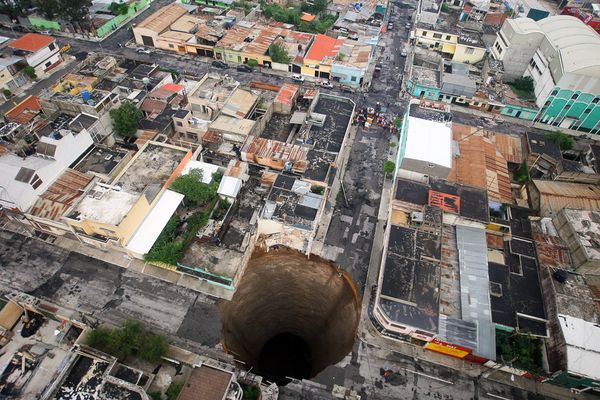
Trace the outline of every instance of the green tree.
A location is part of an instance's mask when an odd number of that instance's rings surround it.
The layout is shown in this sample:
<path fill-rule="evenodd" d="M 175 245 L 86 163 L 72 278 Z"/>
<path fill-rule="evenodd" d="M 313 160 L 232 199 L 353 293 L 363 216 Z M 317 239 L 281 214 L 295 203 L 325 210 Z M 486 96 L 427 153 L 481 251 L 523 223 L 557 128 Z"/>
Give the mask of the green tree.
<path fill-rule="evenodd" d="M 43 15 L 46 19 L 51 20 L 58 14 L 59 10 L 59 5 L 58 0 L 38 0 L 36 4 L 38 12 Z"/>
<path fill-rule="evenodd" d="M 384 168 L 383 166 L 384 172 L 388 175 L 394 173 L 395 169 L 395 163 L 389 160 L 384 163 Z"/>
<path fill-rule="evenodd" d="M 247 61 L 247 65 L 251 68 L 254 68 L 258 66 L 258 61 L 254 59 L 250 59 Z"/>
<path fill-rule="evenodd" d="M 28 65 L 23 70 L 23 71 L 29 78 L 34 80 L 37 79 L 37 76 L 34 68 L 33 67 Z"/>
<path fill-rule="evenodd" d="M 57 13 L 59 17 L 73 24 L 82 22 L 89 18 L 89 8 L 92 4 L 92 0 L 58 0 L 58 11 Z"/>
<path fill-rule="evenodd" d="M 269 54 L 274 62 L 285 64 L 289 64 L 289 55 L 287 50 L 283 44 L 279 43 L 273 43 L 269 48 Z"/>
<path fill-rule="evenodd" d="M 552 141 L 558 146 L 561 151 L 571 150 L 575 143 L 574 139 L 571 136 L 560 131 L 556 131 L 545 134 L 545 138 Z"/>
<path fill-rule="evenodd" d="M 179 176 L 173 182 L 170 189 L 173 190 L 184 195 L 186 202 L 194 206 L 202 206 L 208 203 L 214 196 L 210 186 L 202 182 L 203 176 L 202 170 L 198 169 L 192 169 L 188 174 Z"/>
<path fill-rule="evenodd" d="M 115 131 L 122 137 L 127 138 L 133 137 L 138 128 L 139 121 L 142 119 L 143 115 L 142 111 L 138 109 L 134 103 L 130 102 L 125 102 L 120 107 L 111 109 L 110 113 Z"/>
<path fill-rule="evenodd" d="M 526 161 L 523 161 L 515 172 L 514 175 L 514 179 L 520 184 L 524 184 L 530 180 L 529 171 L 529 169 Z"/>
<path fill-rule="evenodd" d="M 113 15 L 124 15 L 128 13 L 129 8 L 127 4 L 123 3 L 112 2 L 109 6 L 109 9 Z"/>
<path fill-rule="evenodd" d="M 3 92 L 4 96 L 8 98 L 8 97 L 12 96 L 12 92 L 8 89 L 6 88 L 2 90 L 4 91 Z"/>
<path fill-rule="evenodd" d="M 109 335 L 107 352 L 122 360 L 137 353 L 141 342 L 141 336 L 143 332 L 143 327 L 141 323 L 136 321 L 126 321 L 121 328 L 111 331 L 113 332 Z"/>
<path fill-rule="evenodd" d="M 143 341 L 140 343 L 139 352 L 139 357 L 144 360 L 152 363 L 156 363 L 160 361 L 162 357 L 167 353 L 168 349 L 168 344 L 166 338 L 162 336 L 153 334 L 146 334 Z"/>

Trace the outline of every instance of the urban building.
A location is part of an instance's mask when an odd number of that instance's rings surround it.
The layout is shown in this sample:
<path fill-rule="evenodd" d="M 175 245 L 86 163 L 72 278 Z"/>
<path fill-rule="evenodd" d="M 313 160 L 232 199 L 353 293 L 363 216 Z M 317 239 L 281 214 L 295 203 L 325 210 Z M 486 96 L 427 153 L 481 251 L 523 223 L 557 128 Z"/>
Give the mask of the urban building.
<path fill-rule="evenodd" d="M 591 185 L 566 182 L 543 180 L 536 180 L 534 179 L 524 186 L 522 190 L 527 198 L 532 209 L 539 211 L 540 216 L 546 216 L 553 217 L 564 208 L 573 208 L 591 210 L 600 208 L 600 187 Z"/>
<path fill-rule="evenodd" d="M 441 6 L 432 2 L 431 7 L 425 8 L 416 16 L 414 31 L 410 35 L 414 38 L 417 45 L 425 46 L 441 53 L 456 62 L 474 64 L 483 60 L 486 54 L 486 49 L 479 33 L 462 27 L 458 17 L 455 13 L 440 13 Z M 422 7 L 426 6 L 422 4 L 429 2 L 421 2 Z"/>
<path fill-rule="evenodd" d="M 596 275 L 600 275 L 600 212 L 596 211 L 598 209 L 587 209 L 580 210 L 568 208 L 564 208 L 557 212 L 553 219 L 555 226 L 563 241 L 570 251 L 573 266 L 577 272 L 584 274 Z"/>
<path fill-rule="evenodd" d="M 344 39 L 337 39 L 322 34 L 318 34 L 304 57 L 301 73 L 304 75 L 327 79 L 331 79 L 332 69 L 334 62 L 339 56 L 344 43 Z"/>
<path fill-rule="evenodd" d="M 60 64 L 63 60 L 60 50 L 55 38 L 48 36 L 35 33 L 29 33 L 9 43 L 8 47 L 13 50 L 13 54 L 24 59 L 28 66 L 32 67 L 35 71 L 36 75 L 40 76 L 51 69 Z"/>
<path fill-rule="evenodd" d="M 109 184 L 97 183 L 76 203 L 68 210 L 64 218 L 77 237 L 85 243 L 102 248 L 113 248 L 123 250 L 130 242 L 142 224 L 153 210 L 158 206 L 160 221 L 154 219 L 158 229 L 152 229 L 155 241 L 178 204 L 183 199 L 178 194 L 167 190 L 171 182 L 178 176 L 192 156 L 191 151 L 166 144 L 148 141 L 136 154 L 117 176 Z M 131 251 L 132 255 L 141 256 L 137 247 Z M 169 216 L 163 218 L 170 211 Z"/>
<path fill-rule="evenodd" d="M 27 75 L 22 72 L 25 64 L 21 57 L 4 57 L 0 58 L 0 89 L 6 89 L 14 93 L 20 87 L 26 84 L 28 81 Z"/>
<path fill-rule="evenodd" d="M 600 99 L 600 59 L 595 55 L 600 53 L 600 36 L 578 19 L 570 16 L 553 16 L 536 21 L 526 18 L 507 20 L 500 31 L 491 52 L 493 57 L 503 61 L 507 79 L 514 79 L 522 76 L 531 77 L 534 83 L 534 94 L 539 111 L 534 121 L 565 128 L 594 133 L 599 132 L 600 110 L 598 103 Z"/>
<path fill-rule="evenodd" d="M 429 177 L 436 177 L 447 178 L 452 168 L 452 140 L 451 117 L 443 105 L 427 101 L 411 100 L 410 104 L 404 118 L 400 132 L 398 153 L 396 167 L 396 176 L 417 180 L 425 180 Z"/>

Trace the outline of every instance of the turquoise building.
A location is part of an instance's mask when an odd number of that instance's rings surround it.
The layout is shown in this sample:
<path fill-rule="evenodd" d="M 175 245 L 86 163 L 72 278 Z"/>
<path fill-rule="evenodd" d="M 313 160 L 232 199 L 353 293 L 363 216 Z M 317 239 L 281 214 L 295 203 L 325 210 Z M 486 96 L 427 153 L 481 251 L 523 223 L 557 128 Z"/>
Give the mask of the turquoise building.
<path fill-rule="evenodd" d="M 563 128 L 596 134 L 600 134 L 600 94 L 595 94 L 569 90 L 555 87 L 547 98 L 546 101 L 535 118 L 535 121 Z"/>

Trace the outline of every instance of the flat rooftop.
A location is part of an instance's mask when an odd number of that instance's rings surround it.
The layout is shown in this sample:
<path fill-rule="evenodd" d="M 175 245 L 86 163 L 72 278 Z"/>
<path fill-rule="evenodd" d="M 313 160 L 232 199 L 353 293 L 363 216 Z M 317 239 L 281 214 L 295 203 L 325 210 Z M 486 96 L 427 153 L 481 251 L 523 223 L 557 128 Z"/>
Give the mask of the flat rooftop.
<path fill-rule="evenodd" d="M 78 161 L 74 168 L 76 170 L 85 173 L 91 172 L 109 176 L 119 164 L 127 155 L 127 151 L 113 148 L 109 148 L 94 146 L 88 153 L 84 155 L 82 159 Z"/>
<path fill-rule="evenodd" d="M 263 219 L 272 219 L 281 221 L 288 225 L 303 229 L 309 230 L 313 228 L 315 220 L 324 200 L 322 195 L 311 193 L 311 187 L 310 183 L 299 180 L 291 176 L 279 174 L 276 178 L 267 199 L 262 215 Z"/>
<path fill-rule="evenodd" d="M 441 179 L 431 178 L 429 184 L 415 182 L 398 178 L 396 185 L 395 199 L 401 201 L 421 206 L 426 205 L 439 207 L 446 212 L 458 214 L 463 217 L 478 221 L 485 223 L 489 222 L 489 206 L 486 190 L 467 186 Z"/>
<path fill-rule="evenodd" d="M 572 227 L 577 237 L 577 240 L 585 251 L 587 259 L 594 260 L 600 260 L 600 212 L 589 210 L 563 209 L 566 218 Z"/>
<path fill-rule="evenodd" d="M 313 148 L 307 153 L 308 167 L 304 175 L 305 178 L 316 181 L 327 182 L 330 170 L 335 161 L 343 143 L 347 129 L 350 124 L 354 107 L 354 103 L 348 99 L 320 94 L 313 111 L 317 113 L 326 115 L 325 123 L 322 127 L 313 125 L 309 132 L 309 138 L 313 143 Z"/>
<path fill-rule="evenodd" d="M 112 225 L 118 225 L 128 213 L 141 195 L 145 196 L 149 204 L 153 202 L 184 157 L 188 151 L 177 147 L 159 144 L 154 142 L 147 142 L 146 146 L 140 150 L 125 168 L 121 175 L 117 176 L 110 186 L 98 184 L 80 201 L 67 217 L 78 220 L 88 219 Z"/>
<path fill-rule="evenodd" d="M 438 331 L 440 270 L 439 261 L 441 257 L 441 234 L 423 231 L 412 228 L 391 225 L 388 243 L 388 250 L 384 267 L 379 302 L 380 306 L 392 321 L 402 325 L 407 325 L 432 332 Z"/>
<path fill-rule="evenodd" d="M 547 336 L 545 319 L 546 317 L 538 273 L 538 268 L 534 243 L 529 240 L 514 238 L 510 241 L 505 243 L 504 254 L 505 264 L 500 264 L 492 262 L 488 262 L 492 315 L 492 319 L 494 323 L 517 329 L 522 333 L 529 333 L 542 336 Z"/>

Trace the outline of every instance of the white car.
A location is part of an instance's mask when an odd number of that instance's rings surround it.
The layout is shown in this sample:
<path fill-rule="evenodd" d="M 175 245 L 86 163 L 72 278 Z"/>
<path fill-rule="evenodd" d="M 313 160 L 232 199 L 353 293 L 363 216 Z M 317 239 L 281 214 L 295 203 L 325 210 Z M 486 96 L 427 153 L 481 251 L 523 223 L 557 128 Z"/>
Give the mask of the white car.
<path fill-rule="evenodd" d="M 335 86 L 328 80 L 324 80 L 319 82 L 319 85 L 326 88 L 332 88 Z"/>
<path fill-rule="evenodd" d="M 407 52 L 406 49 L 402 49 L 401 54 L 402 57 L 406 57 L 407 56 Z"/>
<path fill-rule="evenodd" d="M 144 54 L 150 54 L 153 53 L 149 50 L 144 48 L 137 48 L 136 51 L 137 53 Z"/>
<path fill-rule="evenodd" d="M 291 79 L 297 82 L 304 82 L 304 80 L 305 80 L 303 76 L 299 74 L 293 74 Z"/>

